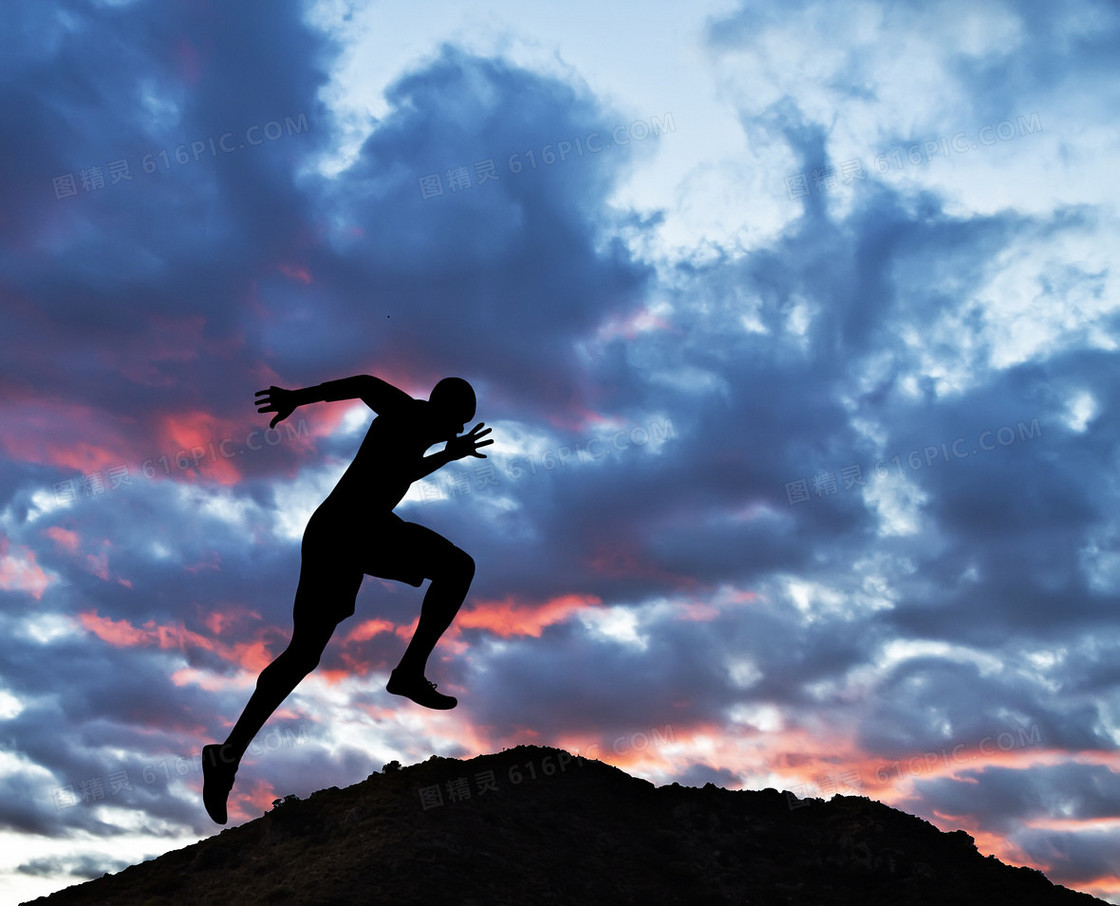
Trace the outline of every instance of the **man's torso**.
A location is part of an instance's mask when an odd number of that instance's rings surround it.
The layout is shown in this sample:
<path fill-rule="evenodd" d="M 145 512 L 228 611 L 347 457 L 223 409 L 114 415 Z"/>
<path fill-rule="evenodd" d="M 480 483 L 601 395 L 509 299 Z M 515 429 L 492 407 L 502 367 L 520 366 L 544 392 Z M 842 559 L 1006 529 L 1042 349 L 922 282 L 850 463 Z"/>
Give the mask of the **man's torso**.
<path fill-rule="evenodd" d="M 423 438 L 425 402 L 412 400 L 399 408 L 376 416 L 351 463 L 327 499 L 333 503 L 355 505 L 363 511 L 391 511 L 403 498 L 421 467 L 427 447 Z"/>

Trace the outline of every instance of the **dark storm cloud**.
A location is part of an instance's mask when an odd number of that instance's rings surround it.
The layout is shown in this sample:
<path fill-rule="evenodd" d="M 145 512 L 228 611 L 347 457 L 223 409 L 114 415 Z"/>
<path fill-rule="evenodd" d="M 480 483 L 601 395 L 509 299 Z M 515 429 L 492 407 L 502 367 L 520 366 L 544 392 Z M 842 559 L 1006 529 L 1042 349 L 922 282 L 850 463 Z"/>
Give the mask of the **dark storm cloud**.
<path fill-rule="evenodd" d="M 385 93 L 391 111 L 375 125 L 357 160 L 326 189 L 330 196 L 334 246 L 311 256 L 311 271 L 334 290 L 340 301 L 335 318 L 310 327 L 310 338 L 331 344 L 345 361 L 402 366 L 434 379 L 444 373 L 467 374 L 491 391 L 490 401 L 541 417 L 570 418 L 591 401 L 572 342 L 615 314 L 636 307 L 650 273 L 615 242 L 603 241 L 612 221 L 603 203 L 612 186 L 646 146 L 611 144 L 611 130 L 634 119 L 605 108 L 588 90 L 525 71 L 500 60 L 476 58 L 446 46 L 437 57 L 392 84 Z M 526 155 L 591 135 L 600 148 L 529 167 Z M 462 166 L 469 184 L 425 199 L 420 179 L 434 177 L 447 184 L 449 170 Z M 291 333 L 281 349 L 300 368 L 313 347 L 299 350 Z M 493 178 L 479 182 L 479 165 L 493 165 Z M 283 314 L 276 331 L 287 330 Z"/>
<path fill-rule="evenodd" d="M 227 383 L 245 368 L 227 360 L 245 326 L 239 308 L 250 293 L 252 274 L 283 259 L 308 221 L 306 200 L 296 186 L 295 172 L 329 136 L 329 123 L 316 99 L 326 43 L 303 26 L 299 2 L 241 4 L 230 9 L 182 3 L 91 9 L 86 4 L 35 5 L 49 39 L 16 48 L 5 73 L 10 92 L 3 116 L 5 165 L 29 178 L 5 183 L 11 241 L 22 254 L 6 256 L 0 271 L 0 291 L 14 302 L 16 316 L 5 336 L 4 381 L 10 386 L 131 415 L 119 429 L 133 435 L 153 409 L 189 399 L 228 399 Z M 262 138 L 266 125 L 288 117 L 300 130 L 271 142 Z M 78 195 L 57 197 L 55 177 L 73 175 Z M 232 132 L 224 147 L 237 149 L 212 155 L 210 141 Z M 109 164 L 126 162 L 130 178 L 113 180 Z"/>
<path fill-rule="evenodd" d="M 654 727 L 678 720 L 690 723 L 719 717 L 719 689 L 723 684 L 722 671 L 707 656 L 712 644 L 706 627 L 693 628 L 679 622 L 673 626 L 674 636 L 703 644 L 670 644 L 655 628 L 648 647 L 591 635 L 585 628 L 566 624 L 545 629 L 540 638 L 489 655 L 485 674 L 470 677 L 475 720 L 503 738 L 525 726 L 539 726 L 556 735 Z"/>
<path fill-rule="evenodd" d="M 1067 703 L 1059 705 L 1052 701 L 1042 677 L 1033 676 L 1021 652 L 1010 648 L 1002 652 L 986 652 L 982 665 L 966 660 L 968 653 L 957 652 L 955 656 L 914 656 L 887 670 L 869 693 L 869 706 L 860 734 L 861 746 L 886 758 L 908 757 L 946 747 L 962 746 L 975 751 L 983 740 L 1009 733 L 1019 748 L 1027 745 L 1077 750 L 1107 748 L 1110 743 L 1100 731 L 1092 728 L 1097 722 L 1097 709 L 1089 703 L 1074 707 Z"/>
<path fill-rule="evenodd" d="M 1011 510 L 1029 479 L 1039 512 L 1055 504 L 1068 511 L 1074 526 L 1091 526 L 1095 513 L 1074 478 L 1075 438 L 1057 422 L 1061 398 L 1040 399 L 1041 382 L 1023 381 L 1020 371 L 996 372 L 963 395 L 939 397 L 930 385 L 916 400 L 899 385 L 922 370 L 916 351 L 899 341 L 901 324 L 925 331 L 946 310 L 940 299 L 973 294 L 987 278 L 993 256 L 1019 238 L 1078 223 L 1060 215 L 1049 225 L 1013 217 L 967 218 L 946 215 L 933 195 L 912 200 L 883 189 L 868 192 L 848 217 L 836 222 L 821 206 L 809 209 L 795 230 L 740 260 L 691 269 L 703 309 L 683 293 L 668 329 L 604 348 L 603 368 L 619 379 L 614 398 L 671 412 L 678 433 L 663 458 L 637 459 L 586 472 L 556 470 L 531 497 L 515 488 L 541 538 L 524 562 L 553 564 L 544 575 L 560 577 L 568 563 L 586 562 L 597 541 L 627 538 L 633 558 L 656 567 L 657 575 L 632 574 L 617 582 L 581 571 L 579 589 L 616 601 L 638 600 L 673 581 L 751 585 L 783 571 L 834 583 L 835 573 L 881 548 L 923 561 L 923 577 L 943 572 L 954 593 L 930 596 L 923 581 L 892 575 L 905 592 L 893 612 L 850 622 L 850 633 L 804 631 L 796 614 L 744 613 L 751 638 L 787 640 L 780 654 L 724 631 L 708 642 L 717 664 L 736 654 L 753 656 L 764 677 L 748 699 L 810 706 L 805 687 L 818 680 L 838 680 L 890 640 L 890 626 L 950 640 L 976 634 L 977 620 L 1006 628 L 1009 614 L 992 601 L 978 612 L 975 584 L 958 585 L 969 561 L 993 557 L 995 582 L 1019 581 L 1009 558 L 1028 541 L 1055 550 L 1048 537 L 1038 537 L 1038 517 L 1025 522 Z M 970 700 L 977 688 L 952 660 L 925 664 L 926 706 L 905 698 L 906 681 L 888 674 L 881 687 L 891 713 L 871 713 L 866 742 L 903 753 L 983 735 L 1008 723 L 997 716 L 1012 700 L 1025 720 L 1045 721 L 1048 737 L 1065 745 L 1100 745 L 1076 719 L 1064 723 L 1040 693 L 1012 677 L 984 686 L 986 704 L 977 712 Z M 933 496 L 927 511 L 940 528 L 938 545 L 924 553 L 922 540 L 882 542 L 876 531 L 880 521 L 860 491 L 893 452 L 921 451 L 965 435 L 971 444 L 987 430 L 985 455 L 908 476 Z M 853 464 L 861 467 L 861 487 L 792 507 L 785 493 L 788 481 Z M 652 656 L 608 646 L 594 658 L 615 689 L 643 688 L 632 663 Z M 1044 633 L 1055 608 L 1033 610 L 1019 599 L 1013 623 L 1029 634 Z M 704 688 L 714 706 L 713 690 L 727 683 L 722 668 L 707 676 L 674 676 L 673 689 Z M 695 386 L 652 387 L 647 376 L 675 371 L 693 375 Z M 883 381 L 866 383 L 868 360 L 886 352 L 894 363 Z M 769 334 L 747 333 L 738 324 L 745 298 Z M 963 505 L 980 508 L 957 524 L 941 507 L 952 506 L 955 486 Z M 854 429 L 853 416 L 878 419 L 882 434 L 871 439 Z M 525 667 L 508 686 L 546 695 Z M 813 311 L 803 332 L 793 325 L 797 299 L 809 300 Z M 1010 450 L 994 440 L 997 429 L 1025 427 Z M 808 128 L 801 137 L 806 161 L 819 146 L 819 135 Z M 982 515 L 997 519 L 1003 537 L 991 538 Z M 748 519 L 732 515 L 759 503 L 767 508 Z M 697 645 L 675 632 L 674 647 Z M 1039 433 L 1035 420 L 1041 417 L 1054 431 Z M 909 662 L 898 671 L 918 672 L 922 662 Z M 859 587 L 840 583 L 840 593 L 850 595 Z M 1072 471 L 1052 468 L 1055 456 Z M 1068 531 L 1061 519 L 1052 532 Z M 480 553 L 489 545 L 476 535 Z"/>
<path fill-rule="evenodd" d="M 1048 867 L 1048 875 L 1066 886 L 1077 888 L 1120 875 L 1120 834 L 1105 828 L 1078 833 L 1047 829 L 1023 829 L 1014 834 L 1013 840 L 1029 858 Z"/>
<path fill-rule="evenodd" d="M 736 789 L 740 783 L 740 779 L 732 772 L 725 769 L 716 768 L 708 765 L 698 764 L 690 767 L 675 781 L 686 787 L 702 787 L 709 783 L 729 789 Z"/>
<path fill-rule="evenodd" d="M 196 822 L 195 810 L 169 791 L 169 781 L 176 780 L 175 757 L 188 760 L 193 753 L 187 742 L 196 726 L 189 712 L 209 713 L 213 700 L 196 688 L 177 688 L 170 679 L 167 658 L 153 651 L 139 651 L 96 645 L 79 635 L 36 644 L 25 635 L 16 635 L 0 654 L 5 685 L 26 704 L 21 712 L 4 723 L 5 742 L 51 775 L 38 770 L 13 775 L 0 817 L 5 826 L 51 836 L 78 826 L 102 836 L 129 832 L 85 806 L 96 803 L 141 811 L 153 833 L 166 834 L 168 830 L 157 830 L 160 820 Z M 144 772 L 157 760 L 156 753 L 173 761 L 170 773 Z"/>
<path fill-rule="evenodd" d="M 863 625 L 869 664 L 891 651 L 896 658 L 868 691 L 857 737 L 864 750 L 917 765 L 914 796 L 900 804 L 918 814 L 960 817 L 1008 838 L 1061 879 L 1095 880 L 1116 872 L 1104 853 L 1113 834 L 1092 831 L 1093 820 L 1116 817 L 1115 775 L 1102 765 L 1037 765 L 1049 752 L 1114 751 L 1107 715 L 1116 594 L 1113 520 L 1116 356 L 1099 332 L 1113 333 L 1114 317 L 1088 315 L 1079 300 L 1099 298 L 1101 276 L 1094 268 L 1061 260 L 1064 242 L 1090 243 L 1106 207 L 1057 206 L 1045 213 L 952 214 L 937 193 L 861 185 L 842 220 L 824 191 L 803 200 L 803 217 L 784 236 L 789 255 L 770 248 L 772 266 L 763 271 L 760 251 L 751 249 L 734 268 L 749 298 L 803 294 L 820 307 L 807 331 L 806 365 L 781 374 L 795 400 L 817 403 L 805 424 L 832 410 L 812 445 L 796 422 L 775 438 L 774 460 L 792 479 L 858 465 L 876 492 L 807 500 L 784 511 L 822 568 L 807 562 L 794 565 L 797 576 L 848 586 L 831 567 L 878 553 L 894 602 Z M 984 55 L 946 46 L 947 93 L 959 91 L 975 122 L 996 121 L 1026 109 L 1084 114 L 1081 122 L 1067 121 L 1070 138 L 1103 110 L 1091 87 L 1116 68 L 1117 16 L 1107 5 L 1089 3 L 1064 12 L 1060 20 L 1028 3 L 984 10 L 1014 23 L 1005 41 Z M 815 123 L 795 98 L 742 114 L 747 134 L 780 137 L 803 170 L 831 163 L 828 143 L 837 122 Z M 1023 291 L 1036 293 L 1037 328 L 1050 342 L 1016 349 L 992 279 L 1009 270 L 1008 260 L 1031 254 L 1049 262 Z M 789 20 L 755 3 L 711 25 L 709 37 L 719 54 L 763 47 Z M 876 48 L 846 48 L 828 86 L 843 98 L 891 71 Z M 880 135 L 910 141 L 944 128 L 944 113 L 916 108 L 913 114 L 877 122 Z M 939 753 L 978 759 L 981 743 L 1024 768 L 978 767 L 957 779 L 921 777 L 924 770 L 962 767 Z M 829 520 L 841 498 L 872 532 L 837 534 Z M 952 32 L 964 22 L 916 9 L 890 11 L 894 21 L 933 15 L 930 25 Z M 1073 402 L 1087 392 L 1095 402 L 1089 425 L 1074 425 Z M 898 509 L 906 509 L 910 528 L 880 529 Z M 1080 823 L 1077 832 L 1043 828 L 1047 819 Z M 1018 158 L 1040 152 L 1025 145 L 1004 149 Z M 709 274 L 707 288 L 742 286 Z M 1076 687 L 1096 694 L 1071 701 L 1062 693 Z M 754 320 L 775 330 L 762 303 Z M 696 551 L 706 549 L 703 534 L 691 538 Z M 1084 52 L 1087 66 L 1069 64 Z M 1014 833 L 1030 820 L 1040 826 Z"/>
<path fill-rule="evenodd" d="M 200 511 L 207 495 L 200 490 L 179 487 L 167 480 L 144 482 L 83 501 L 52 519 L 39 520 L 25 537 L 37 545 L 40 566 L 66 580 L 47 589 L 41 601 L 46 608 L 76 615 L 96 611 L 101 617 L 129 621 L 134 627 L 150 620 L 169 626 L 182 622 L 189 631 L 208 633 L 204 621 L 215 611 L 236 608 L 257 612 L 267 627 L 287 615 L 298 570 L 297 544 L 276 539 L 263 545 L 258 541 L 273 534 L 268 522 L 272 507 L 239 506 L 231 493 L 224 494 L 225 514 Z M 56 528 L 77 530 L 81 551 L 73 552 L 50 538 L 48 520 Z M 169 569 L 186 576 L 190 581 L 167 583 Z"/>
<path fill-rule="evenodd" d="M 5 258 L 0 273 L 13 317 L 5 336 L 6 383 L 14 400 L 59 399 L 51 442 L 60 451 L 81 442 L 98 451 L 89 468 L 174 458 L 177 435 L 160 435 L 161 418 L 185 406 L 224 414 L 225 422 L 189 421 L 192 439 L 250 424 L 260 356 L 292 386 L 385 365 L 422 379 L 453 370 L 495 387 L 498 409 L 534 399 L 536 413 L 578 423 L 590 402 L 571 343 L 606 318 L 635 307 L 648 272 L 600 235 L 610 226 L 602 199 L 639 150 L 617 147 L 514 175 L 509 155 L 608 131 L 630 119 L 601 106 L 589 91 L 448 48 L 389 88 L 390 113 L 374 130 L 355 165 L 332 180 L 296 174 L 330 139 L 331 122 L 316 100 L 327 43 L 305 29 L 297 4 L 197 9 L 136 4 L 120 10 L 37 7 L 51 24 L 49 45 L 10 58 L 5 78 L 16 87 L 5 115 L 7 163 L 32 173 L 39 194 L 9 183 L 5 200 L 20 222 L 12 237 L 25 253 Z M 2 651 L 7 688 L 25 705 L 6 725 L 9 743 L 40 769 L 14 779 L 3 820 L 7 826 L 50 836 L 78 829 L 115 836 L 114 807 L 140 811 L 153 836 L 185 827 L 206 831 L 172 782 L 197 783 L 152 767 L 190 765 L 197 731 L 244 704 L 242 692 L 214 693 L 170 679 L 175 668 L 230 672 L 230 646 L 260 640 L 272 656 L 282 647 L 298 563 L 296 544 L 262 544 L 279 501 L 270 487 L 250 479 L 227 494 L 206 483 L 187 491 L 188 474 L 143 476 L 43 516 L 41 497 L 68 471 L 13 474 L 12 514 L 50 579 L 39 613 L 66 615 L 75 629 L 51 640 L 10 642 Z M 421 199 L 418 177 L 486 157 L 500 164 L 499 179 L 452 197 Z M 233 462 L 242 474 L 290 467 L 301 455 L 352 454 L 354 442 L 310 441 L 313 449 L 282 448 Z M 297 128 L 258 146 L 223 150 L 253 127 Z M 337 777 L 371 769 L 368 757 L 342 753 Z M 131 179 L 110 183 L 109 163 L 127 160 Z M 62 174 L 74 175 L 77 194 L 57 196 Z M 388 607 L 407 624 L 418 601 Z M 337 241 L 351 226 L 365 232 L 361 242 Z M 228 618 L 219 632 L 206 621 L 216 612 Z M 30 413 L 17 428 L 44 427 Z M 323 666 L 345 664 L 333 650 Z M 189 578 L 168 584 L 169 568 Z"/>
<path fill-rule="evenodd" d="M 1117 872 L 1117 833 L 1112 825 L 1120 805 L 1113 772 L 1103 764 L 1069 764 L 1057 765 L 1033 764 L 1028 771 L 994 767 L 963 771 L 953 778 L 918 779 L 915 783 L 915 795 L 899 805 L 903 808 L 923 808 L 951 818 L 973 820 L 987 831 L 1007 835 L 1010 842 L 1036 864 L 1046 866 L 1047 875 L 1057 883 L 1073 886 L 1102 881 Z M 1084 824 L 1076 831 L 1063 829 L 1060 825 L 1071 819 Z"/>
<path fill-rule="evenodd" d="M 1077 815 L 1080 819 L 1113 818 L 1120 807 L 1120 798 L 1109 768 L 1102 764 L 1066 764 L 1062 765 L 1037 765 L 1029 772 L 998 767 L 962 771 L 959 778 L 941 778 L 918 781 L 915 788 L 931 799 L 936 809 L 948 814 L 976 816 L 989 826 L 1009 832 L 1037 820 L 1060 815 Z"/>
<path fill-rule="evenodd" d="M 250 394 L 267 383 L 300 386 L 363 371 L 382 375 L 424 395 L 440 375 L 462 373 L 480 389 L 479 419 L 515 425 L 554 450 L 656 421 L 673 427 L 661 440 L 514 478 L 509 454 L 492 455 L 495 482 L 481 483 L 473 460 L 440 474 L 461 489 L 438 503 L 409 501 L 400 512 L 463 545 L 480 567 L 463 615 L 507 600 L 535 613 L 571 597 L 571 610 L 532 631 L 492 616 L 456 631 L 472 657 L 440 651 L 440 683 L 461 687 L 468 742 L 391 724 L 379 680 L 404 645 L 392 631 L 346 640 L 364 619 L 408 626 L 423 595 L 370 581 L 324 655 L 321 669 L 358 678 L 342 692 L 388 752 L 468 754 L 473 741 L 594 737 L 606 751 L 618 736 L 669 728 L 683 747 L 693 731 L 743 735 L 736 709 L 780 711 L 782 728 L 858 746 L 852 757 L 904 760 L 996 739 L 997 756 L 954 778 L 915 772 L 910 811 L 968 816 L 1049 862 L 1079 839 L 1014 823 L 1063 816 L 1088 822 L 1116 815 L 1115 777 L 1100 765 L 1035 765 L 1030 759 L 1114 750 L 1103 704 L 1115 685 L 1113 630 L 1119 571 L 1109 503 L 1115 490 L 1117 355 L 1091 336 L 1117 321 L 1082 317 L 1015 361 L 1001 313 L 976 303 L 1009 259 L 1103 231 L 1109 217 L 1087 206 L 975 214 L 938 192 L 867 178 L 844 206 L 814 192 L 784 228 L 744 247 L 655 269 L 615 237 L 655 232 L 662 217 L 613 211 L 609 197 L 656 142 L 606 146 L 613 128 L 655 111 L 620 111 L 588 86 L 447 46 L 414 63 L 384 90 L 385 109 L 352 160 L 330 177 L 314 169 L 316 154 L 339 151 L 333 121 L 317 100 L 334 47 L 302 23 L 298 4 L 136 5 L 19 4 L 0 65 L 4 172 L 30 174 L 0 186 L 0 273 L 6 461 L 0 464 L 4 627 L 0 675 L 23 709 L 3 721 L 3 748 L 24 760 L 4 785 L 0 822 L 29 834 L 124 836 L 114 808 L 130 809 L 151 836 L 210 831 L 194 798 L 196 745 L 236 715 L 248 692 L 230 682 L 284 646 L 300 559 L 282 515 L 317 503 L 323 477 L 353 455 L 361 433 L 327 432 L 339 410 L 308 408 L 312 434 L 227 461 L 228 473 L 181 470 L 52 509 L 52 483 L 75 472 L 155 459 L 212 436 L 241 438 L 259 423 Z M 313 708 L 268 724 L 280 733 L 245 773 L 282 794 L 353 782 L 381 765 Z M 794 97 L 739 114 L 751 143 L 780 145 L 802 169 L 828 161 L 832 131 Z M 993 68 L 957 61 L 985 122 L 1025 109 L 997 77 L 1020 78 L 1022 65 L 1007 57 Z M 1040 314 L 1108 290 L 1104 273 L 1067 262 L 1040 275 Z M 304 115 L 308 129 L 179 164 L 174 148 Z M 711 26 L 710 42 L 728 51 L 794 14 L 750 7 Z M 134 179 L 55 199 L 54 176 L 126 158 Z M 757 766 L 674 755 L 681 782 L 734 782 Z M 1106 73 L 1110 29 L 1046 53 L 1051 70 L 1079 47 Z M 40 598 L 18 583 L 28 550 L 49 580 Z M 1116 871 L 1094 839 L 1071 873 Z M 24 863 L 42 874 L 92 866 L 80 856 Z M 1088 391 L 1097 403 L 1088 427 L 1072 424 L 1071 401 Z M 99 778 L 108 808 L 57 800 L 60 789 L 92 796 Z M 543 149 L 579 139 L 585 151 L 545 164 Z M 172 162 L 146 174 L 140 161 L 164 148 Z M 631 329 L 627 320 L 645 308 L 653 326 Z M 133 783 L 113 791 L 109 774 L 122 771 Z"/>

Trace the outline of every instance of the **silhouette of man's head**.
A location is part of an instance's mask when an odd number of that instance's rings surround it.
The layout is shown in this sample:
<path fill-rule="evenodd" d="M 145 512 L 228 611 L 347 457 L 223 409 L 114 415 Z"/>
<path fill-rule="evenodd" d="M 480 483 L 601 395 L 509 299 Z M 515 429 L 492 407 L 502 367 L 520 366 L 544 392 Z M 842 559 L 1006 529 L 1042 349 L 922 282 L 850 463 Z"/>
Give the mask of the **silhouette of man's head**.
<path fill-rule="evenodd" d="M 466 380 L 455 377 L 441 379 L 434 387 L 428 401 L 437 411 L 437 416 L 449 426 L 458 428 L 453 433 L 458 434 L 464 430 L 465 423 L 474 418 L 476 407 L 476 398 L 474 390 Z"/>

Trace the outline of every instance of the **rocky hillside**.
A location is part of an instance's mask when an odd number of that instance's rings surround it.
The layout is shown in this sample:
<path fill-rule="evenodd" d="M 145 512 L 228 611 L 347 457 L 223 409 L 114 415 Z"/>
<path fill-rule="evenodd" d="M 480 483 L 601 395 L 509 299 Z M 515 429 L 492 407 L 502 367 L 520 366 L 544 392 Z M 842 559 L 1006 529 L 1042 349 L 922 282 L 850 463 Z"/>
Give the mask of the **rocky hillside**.
<path fill-rule="evenodd" d="M 588 904 L 731 903 L 749 906 L 768 904 L 984 904 L 1091 904 L 1103 901 L 1052 884 L 1040 873 L 980 855 L 965 832 L 943 833 L 926 822 L 860 796 L 801 802 L 776 790 L 730 791 L 715 787 L 654 786 L 610 766 L 551 748 L 521 747 L 464 761 L 437 757 L 402 770 L 394 764 L 351 787 L 322 790 L 303 801 L 290 796 L 260 818 L 161 857 L 33 901 L 37 904 L 192 904 L 205 903 L 414 904 Z"/>

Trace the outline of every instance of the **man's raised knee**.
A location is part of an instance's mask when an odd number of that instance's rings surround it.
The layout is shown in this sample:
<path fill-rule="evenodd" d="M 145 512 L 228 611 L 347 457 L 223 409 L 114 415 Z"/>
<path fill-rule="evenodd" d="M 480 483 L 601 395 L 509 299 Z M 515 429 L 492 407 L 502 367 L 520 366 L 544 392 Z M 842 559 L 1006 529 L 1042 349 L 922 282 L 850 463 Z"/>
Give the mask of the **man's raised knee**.
<path fill-rule="evenodd" d="M 469 582 L 473 579 L 475 572 L 475 560 L 464 551 L 456 547 L 444 563 L 443 573 L 448 578 Z"/>

